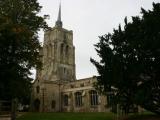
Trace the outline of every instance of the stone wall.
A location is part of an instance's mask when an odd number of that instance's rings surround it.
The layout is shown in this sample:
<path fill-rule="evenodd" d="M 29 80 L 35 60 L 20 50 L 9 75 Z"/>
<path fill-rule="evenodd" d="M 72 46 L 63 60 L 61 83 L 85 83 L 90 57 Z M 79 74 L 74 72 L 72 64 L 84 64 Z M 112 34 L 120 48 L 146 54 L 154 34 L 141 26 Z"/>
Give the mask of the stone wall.
<path fill-rule="evenodd" d="M 105 107 L 107 103 L 107 101 L 106 97 L 101 95 L 97 92 L 93 86 L 93 84 L 96 80 L 96 78 L 94 77 L 90 77 L 92 78 L 89 78 L 78 80 L 75 81 L 67 84 L 63 86 L 62 96 L 67 95 L 69 96 L 68 102 L 68 106 L 64 106 L 64 104 L 62 104 L 63 108 L 63 111 L 70 112 L 105 112 L 109 110 L 105 108 Z M 97 105 L 91 105 L 91 101 L 90 92 L 92 91 L 96 91 L 98 95 L 98 101 Z M 82 105 L 80 106 L 76 106 L 75 95 L 78 91 L 79 92 L 82 94 Z M 62 103 L 64 103 L 63 99 L 62 98 Z"/>

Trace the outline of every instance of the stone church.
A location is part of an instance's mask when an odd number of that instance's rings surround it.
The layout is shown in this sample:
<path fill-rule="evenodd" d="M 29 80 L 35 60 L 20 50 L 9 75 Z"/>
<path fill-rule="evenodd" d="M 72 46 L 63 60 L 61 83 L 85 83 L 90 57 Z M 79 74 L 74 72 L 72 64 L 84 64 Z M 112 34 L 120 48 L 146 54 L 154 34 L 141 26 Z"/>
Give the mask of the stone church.
<path fill-rule="evenodd" d="M 58 18 L 56 22 L 54 27 L 50 30 L 46 31 L 44 35 L 44 42 L 43 47 L 40 53 L 42 56 L 41 61 L 42 59 L 42 70 L 37 70 L 36 80 L 34 81 L 33 85 L 32 100 L 32 104 L 33 108 L 35 111 L 46 112 L 102 112 L 109 111 L 107 107 L 106 109 L 107 103 L 107 99 L 106 97 L 101 95 L 97 92 L 93 86 L 93 84 L 96 80 L 96 77 L 92 77 L 83 79 L 76 80 L 75 69 L 76 68 L 75 61 L 75 48 L 73 44 L 73 31 L 71 30 L 64 29 L 62 24 L 61 17 L 61 5 L 59 8 Z"/>

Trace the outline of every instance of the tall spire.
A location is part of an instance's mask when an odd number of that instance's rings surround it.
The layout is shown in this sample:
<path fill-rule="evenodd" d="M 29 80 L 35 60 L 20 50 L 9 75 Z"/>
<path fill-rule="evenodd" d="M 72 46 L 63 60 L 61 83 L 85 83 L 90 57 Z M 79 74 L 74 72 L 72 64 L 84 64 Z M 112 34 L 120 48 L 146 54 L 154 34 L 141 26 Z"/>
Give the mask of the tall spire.
<path fill-rule="evenodd" d="M 57 28 L 58 27 L 62 27 L 61 14 L 61 3 L 60 1 L 59 8 L 58 17 L 56 23 Z"/>
<path fill-rule="evenodd" d="M 57 21 L 61 21 L 61 2 L 59 5 L 59 11 Z"/>

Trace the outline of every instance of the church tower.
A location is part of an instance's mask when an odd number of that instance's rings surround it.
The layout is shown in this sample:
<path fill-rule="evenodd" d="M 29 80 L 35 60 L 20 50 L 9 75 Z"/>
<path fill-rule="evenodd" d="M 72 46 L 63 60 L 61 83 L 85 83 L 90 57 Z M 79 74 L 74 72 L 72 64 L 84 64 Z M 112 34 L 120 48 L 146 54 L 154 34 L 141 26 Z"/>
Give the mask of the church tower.
<path fill-rule="evenodd" d="M 93 86 L 93 85 L 96 81 L 96 77 L 84 78 L 85 79 L 76 80 L 75 73 L 75 48 L 73 44 L 73 32 L 69 30 L 67 30 L 63 28 L 63 24 L 61 20 L 61 4 L 59 7 L 58 17 L 54 27 L 51 29 L 45 32 L 44 37 L 44 43 L 40 53 L 43 56 L 41 57 L 42 63 L 42 68 L 41 70 L 37 70 L 37 74 L 36 79 L 33 84 L 32 90 L 31 101 L 31 107 L 33 111 L 42 112 L 95 112 L 100 111 L 98 112 L 103 112 L 107 111 L 106 107 L 107 103 L 106 101 L 106 97 L 102 96 L 99 96 L 98 93 Z"/>
<path fill-rule="evenodd" d="M 53 81 L 62 81 L 60 82 L 69 81 L 73 81 L 76 79 L 75 76 L 75 48 L 73 45 L 73 32 L 65 29 L 64 30 L 63 25 L 61 19 L 61 4 L 59 7 L 59 11 L 57 20 L 54 27 L 50 30 L 46 31 L 44 35 L 44 41 L 42 53 L 43 59 L 42 57 L 43 69 L 41 74 L 41 78 L 44 80 Z"/>
<path fill-rule="evenodd" d="M 61 96 L 62 90 L 64 85 L 72 82 L 76 80 L 75 73 L 75 48 L 73 44 L 73 33 L 71 30 L 67 30 L 63 28 L 63 25 L 61 19 L 61 4 L 59 7 L 59 11 L 57 20 L 54 27 L 51 29 L 45 32 L 44 37 L 44 43 L 40 53 L 42 56 L 41 61 L 42 59 L 42 69 L 37 71 L 36 79 L 33 84 L 32 101 L 33 106 L 33 110 L 38 111 L 55 111 L 53 112 L 61 111 L 62 107 L 61 105 L 62 103 Z"/>

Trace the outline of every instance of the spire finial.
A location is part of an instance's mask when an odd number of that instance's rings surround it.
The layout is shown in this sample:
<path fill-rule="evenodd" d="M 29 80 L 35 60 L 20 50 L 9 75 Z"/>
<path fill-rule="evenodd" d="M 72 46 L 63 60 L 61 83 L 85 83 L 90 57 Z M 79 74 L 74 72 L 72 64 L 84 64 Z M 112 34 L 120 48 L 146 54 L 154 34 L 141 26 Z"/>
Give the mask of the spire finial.
<path fill-rule="evenodd" d="M 61 14 L 61 3 L 60 1 L 59 8 L 58 17 L 56 23 L 57 28 L 58 27 L 62 27 Z"/>

